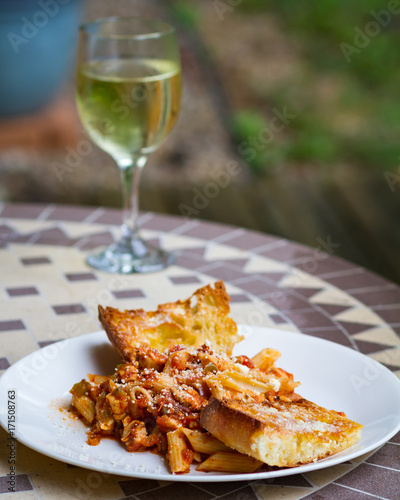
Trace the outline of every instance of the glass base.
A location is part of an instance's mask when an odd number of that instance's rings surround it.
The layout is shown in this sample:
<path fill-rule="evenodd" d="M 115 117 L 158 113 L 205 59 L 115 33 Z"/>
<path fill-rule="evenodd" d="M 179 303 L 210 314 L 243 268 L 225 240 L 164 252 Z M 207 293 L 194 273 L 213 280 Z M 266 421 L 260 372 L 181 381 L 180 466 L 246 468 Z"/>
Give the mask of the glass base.
<path fill-rule="evenodd" d="M 92 254 L 87 257 L 86 262 L 92 267 L 96 269 L 111 273 L 131 274 L 134 273 L 148 273 L 162 270 L 175 262 L 175 256 L 171 253 L 147 244 L 143 239 L 135 239 L 128 243 L 123 241 L 112 244 L 98 253 Z"/>

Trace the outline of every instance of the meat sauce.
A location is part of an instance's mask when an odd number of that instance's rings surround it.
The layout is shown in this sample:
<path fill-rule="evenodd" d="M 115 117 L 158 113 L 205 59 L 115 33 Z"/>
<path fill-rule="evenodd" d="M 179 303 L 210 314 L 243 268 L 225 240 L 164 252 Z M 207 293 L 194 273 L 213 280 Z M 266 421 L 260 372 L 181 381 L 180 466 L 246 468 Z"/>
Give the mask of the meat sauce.
<path fill-rule="evenodd" d="M 239 356 L 233 360 L 223 355 L 216 354 L 211 348 L 205 345 L 193 350 L 178 345 L 173 347 L 167 355 L 142 345 L 136 349 L 131 362 L 118 366 L 114 374 L 109 377 L 89 376 L 89 381 L 83 380 L 72 388 L 73 404 L 79 409 L 76 400 L 83 397 L 83 402 L 91 412 L 83 413 L 88 424 L 92 426 L 88 434 L 88 444 L 97 446 L 102 438 L 115 438 L 125 443 L 128 451 L 143 451 L 149 449 L 156 452 L 165 453 L 166 447 L 166 433 L 181 427 L 197 430 L 202 430 L 199 419 L 201 409 L 207 405 L 210 395 L 210 391 L 203 378 L 211 371 L 221 370 L 235 363 L 241 364 L 249 368 L 255 366 L 247 356 Z"/>

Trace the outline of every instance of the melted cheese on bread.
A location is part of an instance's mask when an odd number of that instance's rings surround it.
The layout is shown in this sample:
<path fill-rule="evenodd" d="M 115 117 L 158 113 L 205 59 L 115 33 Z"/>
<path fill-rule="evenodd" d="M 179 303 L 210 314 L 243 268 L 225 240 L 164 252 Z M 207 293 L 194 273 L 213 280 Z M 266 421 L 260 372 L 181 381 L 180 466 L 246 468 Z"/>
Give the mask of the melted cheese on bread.
<path fill-rule="evenodd" d="M 159 305 L 156 311 L 147 312 L 142 309 L 121 311 L 111 307 L 104 308 L 99 305 L 99 318 L 110 340 L 115 346 L 124 360 L 129 361 L 138 346 L 145 344 L 162 352 L 171 347 L 178 344 L 193 347 L 198 347 L 208 341 L 217 352 L 224 352 L 231 356 L 233 346 L 243 338 L 238 334 L 236 323 L 228 316 L 230 312 L 229 302 L 230 298 L 222 281 L 217 281 L 213 288 L 209 285 L 199 289 L 192 296 L 185 300 Z"/>
<path fill-rule="evenodd" d="M 202 410 L 200 420 L 202 426 L 225 444 L 242 453 L 246 454 L 272 466 L 291 467 L 316 461 L 345 449 L 357 442 L 360 437 L 362 425 L 352 421 L 338 412 L 326 409 L 304 399 L 280 401 L 278 397 L 273 403 L 268 400 L 260 402 L 229 399 L 219 400 L 213 397 L 206 408 Z"/>

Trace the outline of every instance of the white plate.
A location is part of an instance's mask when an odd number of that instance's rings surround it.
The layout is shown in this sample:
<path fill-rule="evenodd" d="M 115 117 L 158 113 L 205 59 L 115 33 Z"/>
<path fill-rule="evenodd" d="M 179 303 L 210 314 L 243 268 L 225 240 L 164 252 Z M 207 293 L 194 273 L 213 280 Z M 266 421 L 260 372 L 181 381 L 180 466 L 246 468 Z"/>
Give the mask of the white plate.
<path fill-rule="evenodd" d="M 72 419 L 64 412 L 59 411 L 60 405 L 67 407 L 70 400 L 69 390 L 74 383 L 86 377 L 87 373 L 110 374 L 119 360 L 104 332 L 98 332 L 58 342 L 33 353 L 11 366 L 0 378 L 0 423 L 7 430 L 7 391 L 16 390 L 16 437 L 20 442 L 41 453 L 68 463 L 103 472 L 135 477 L 164 480 L 205 482 L 261 479 L 296 474 L 331 466 L 354 458 L 376 448 L 392 437 L 400 428 L 400 381 L 387 369 L 380 364 L 355 351 L 338 344 L 305 335 L 264 328 L 240 327 L 247 338 L 235 347 L 235 354 L 253 355 L 264 347 L 271 347 L 280 350 L 282 356 L 277 364 L 295 375 L 295 379 L 302 383 L 298 390 L 301 395 L 327 408 L 345 412 L 348 417 L 364 425 L 361 440 L 357 444 L 345 451 L 326 459 L 299 467 L 247 474 L 189 472 L 184 475 L 171 475 L 166 460 L 151 453 L 128 453 L 122 445 L 112 440 L 104 440 L 97 446 L 91 447 L 86 444 L 86 428 L 81 421 Z"/>

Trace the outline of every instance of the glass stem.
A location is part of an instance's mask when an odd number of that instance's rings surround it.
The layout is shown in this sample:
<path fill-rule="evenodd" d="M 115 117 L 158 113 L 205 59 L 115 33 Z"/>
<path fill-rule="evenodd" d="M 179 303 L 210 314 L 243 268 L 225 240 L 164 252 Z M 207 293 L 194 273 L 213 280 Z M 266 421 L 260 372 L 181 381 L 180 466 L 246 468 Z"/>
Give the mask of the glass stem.
<path fill-rule="evenodd" d="M 121 243 L 128 247 L 136 244 L 134 240 L 139 240 L 137 223 L 139 211 L 139 192 L 140 174 L 147 160 L 147 156 L 136 156 L 129 158 L 116 160 L 120 171 L 122 190 L 122 214 L 121 237 Z"/>

